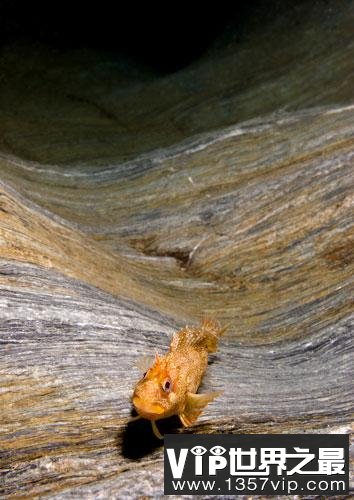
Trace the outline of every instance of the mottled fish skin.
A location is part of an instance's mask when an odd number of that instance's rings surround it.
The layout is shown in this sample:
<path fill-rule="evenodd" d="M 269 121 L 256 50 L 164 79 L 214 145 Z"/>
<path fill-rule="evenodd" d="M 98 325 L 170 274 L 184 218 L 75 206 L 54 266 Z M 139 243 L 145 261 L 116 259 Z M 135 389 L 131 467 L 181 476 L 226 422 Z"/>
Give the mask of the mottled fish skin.
<path fill-rule="evenodd" d="M 192 425 L 201 413 L 206 405 L 221 393 L 217 392 L 205 394 L 196 394 L 207 367 L 208 353 L 216 351 L 219 338 L 225 332 L 226 328 L 221 328 L 218 322 L 206 317 L 198 327 L 185 327 L 173 336 L 169 351 L 165 356 L 161 357 L 157 355 L 153 364 L 144 374 L 142 379 L 138 382 L 134 390 L 132 401 L 138 415 L 151 421 L 154 432 L 157 437 L 162 438 L 156 426 L 156 420 L 174 415 L 178 415 L 183 425 L 188 426 Z"/>

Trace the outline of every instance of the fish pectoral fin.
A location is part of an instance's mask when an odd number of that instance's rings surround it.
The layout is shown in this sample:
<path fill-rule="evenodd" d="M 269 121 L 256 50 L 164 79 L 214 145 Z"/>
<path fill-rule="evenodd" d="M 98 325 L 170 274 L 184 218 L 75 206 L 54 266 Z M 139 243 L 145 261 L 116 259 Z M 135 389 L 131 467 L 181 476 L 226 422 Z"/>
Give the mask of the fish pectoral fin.
<path fill-rule="evenodd" d="M 163 436 L 159 431 L 155 422 L 155 421 L 152 420 L 151 423 L 153 432 L 155 436 L 159 439 L 163 440 L 164 438 Z"/>
<path fill-rule="evenodd" d="M 136 421 L 142 418 L 140 415 L 136 415 L 136 416 L 130 418 L 128 422 L 128 423 Z"/>
<path fill-rule="evenodd" d="M 186 403 L 185 407 L 183 411 L 179 416 L 182 423 L 185 427 L 192 425 L 196 421 L 198 417 L 202 412 L 206 405 L 213 400 L 223 392 L 221 391 L 214 392 L 205 394 L 199 394 L 187 393 Z"/>

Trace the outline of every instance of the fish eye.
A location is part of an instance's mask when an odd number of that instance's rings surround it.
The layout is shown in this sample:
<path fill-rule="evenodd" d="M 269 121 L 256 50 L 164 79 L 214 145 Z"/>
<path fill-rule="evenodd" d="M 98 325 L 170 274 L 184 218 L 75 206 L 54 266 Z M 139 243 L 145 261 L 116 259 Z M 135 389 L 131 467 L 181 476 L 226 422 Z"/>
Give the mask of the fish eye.
<path fill-rule="evenodd" d="M 166 392 L 170 392 L 172 384 L 170 379 L 168 378 L 166 379 L 165 379 L 162 385 L 162 389 Z"/>

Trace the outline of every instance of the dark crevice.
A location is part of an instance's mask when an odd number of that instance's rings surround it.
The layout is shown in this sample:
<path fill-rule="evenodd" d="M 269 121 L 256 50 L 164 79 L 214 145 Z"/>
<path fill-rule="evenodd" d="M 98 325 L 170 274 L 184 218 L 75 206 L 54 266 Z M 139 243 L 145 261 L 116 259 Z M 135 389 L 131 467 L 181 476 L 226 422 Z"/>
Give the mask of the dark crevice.
<path fill-rule="evenodd" d="M 149 2 L 145 4 L 132 2 L 123 4 L 113 3 L 103 0 L 99 2 L 87 2 L 80 0 L 73 2 L 62 0 L 27 2 L 20 0 L 0 0 L 0 46 L 15 42 L 47 44 L 57 50 L 69 50 L 81 48 L 109 51 L 131 59 L 159 75 L 178 71 L 202 56 L 212 45 L 221 46 L 244 37 L 253 29 L 253 25 L 263 24 L 290 10 L 295 11 L 292 17 L 296 20 L 296 6 L 289 0 L 266 2 L 259 0 L 239 0 L 208 5 L 204 4 L 197 10 L 178 3 L 162 5 Z M 306 1 L 302 0 L 297 5 Z"/>

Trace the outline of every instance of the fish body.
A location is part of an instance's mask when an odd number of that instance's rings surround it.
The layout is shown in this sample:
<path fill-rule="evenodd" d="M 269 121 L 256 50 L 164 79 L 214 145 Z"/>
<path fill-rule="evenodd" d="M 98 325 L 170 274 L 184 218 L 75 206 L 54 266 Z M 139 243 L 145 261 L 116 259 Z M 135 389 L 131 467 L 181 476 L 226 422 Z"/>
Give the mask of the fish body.
<path fill-rule="evenodd" d="M 206 318 L 199 327 L 185 327 L 174 335 L 168 353 L 162 357 L 157 355 L 153 364 L 144 374 L 142 379 L 137 383 L 133 394 L 132 401 L 138 415 L 151 421 L 155 433 L 158 437 L 162 437 L 158 431 L 155 422 L 160 419 L 174 415 L 178 415 L 183 425 L 188 426 L 193 424 L 208 403 L 221 393 L 217 392 L 206 394 L 196 394 L 207 367 L 208 359 L 208 353 L 216 352 L 218 340 L 224 331 L 216 321 Z"/>

